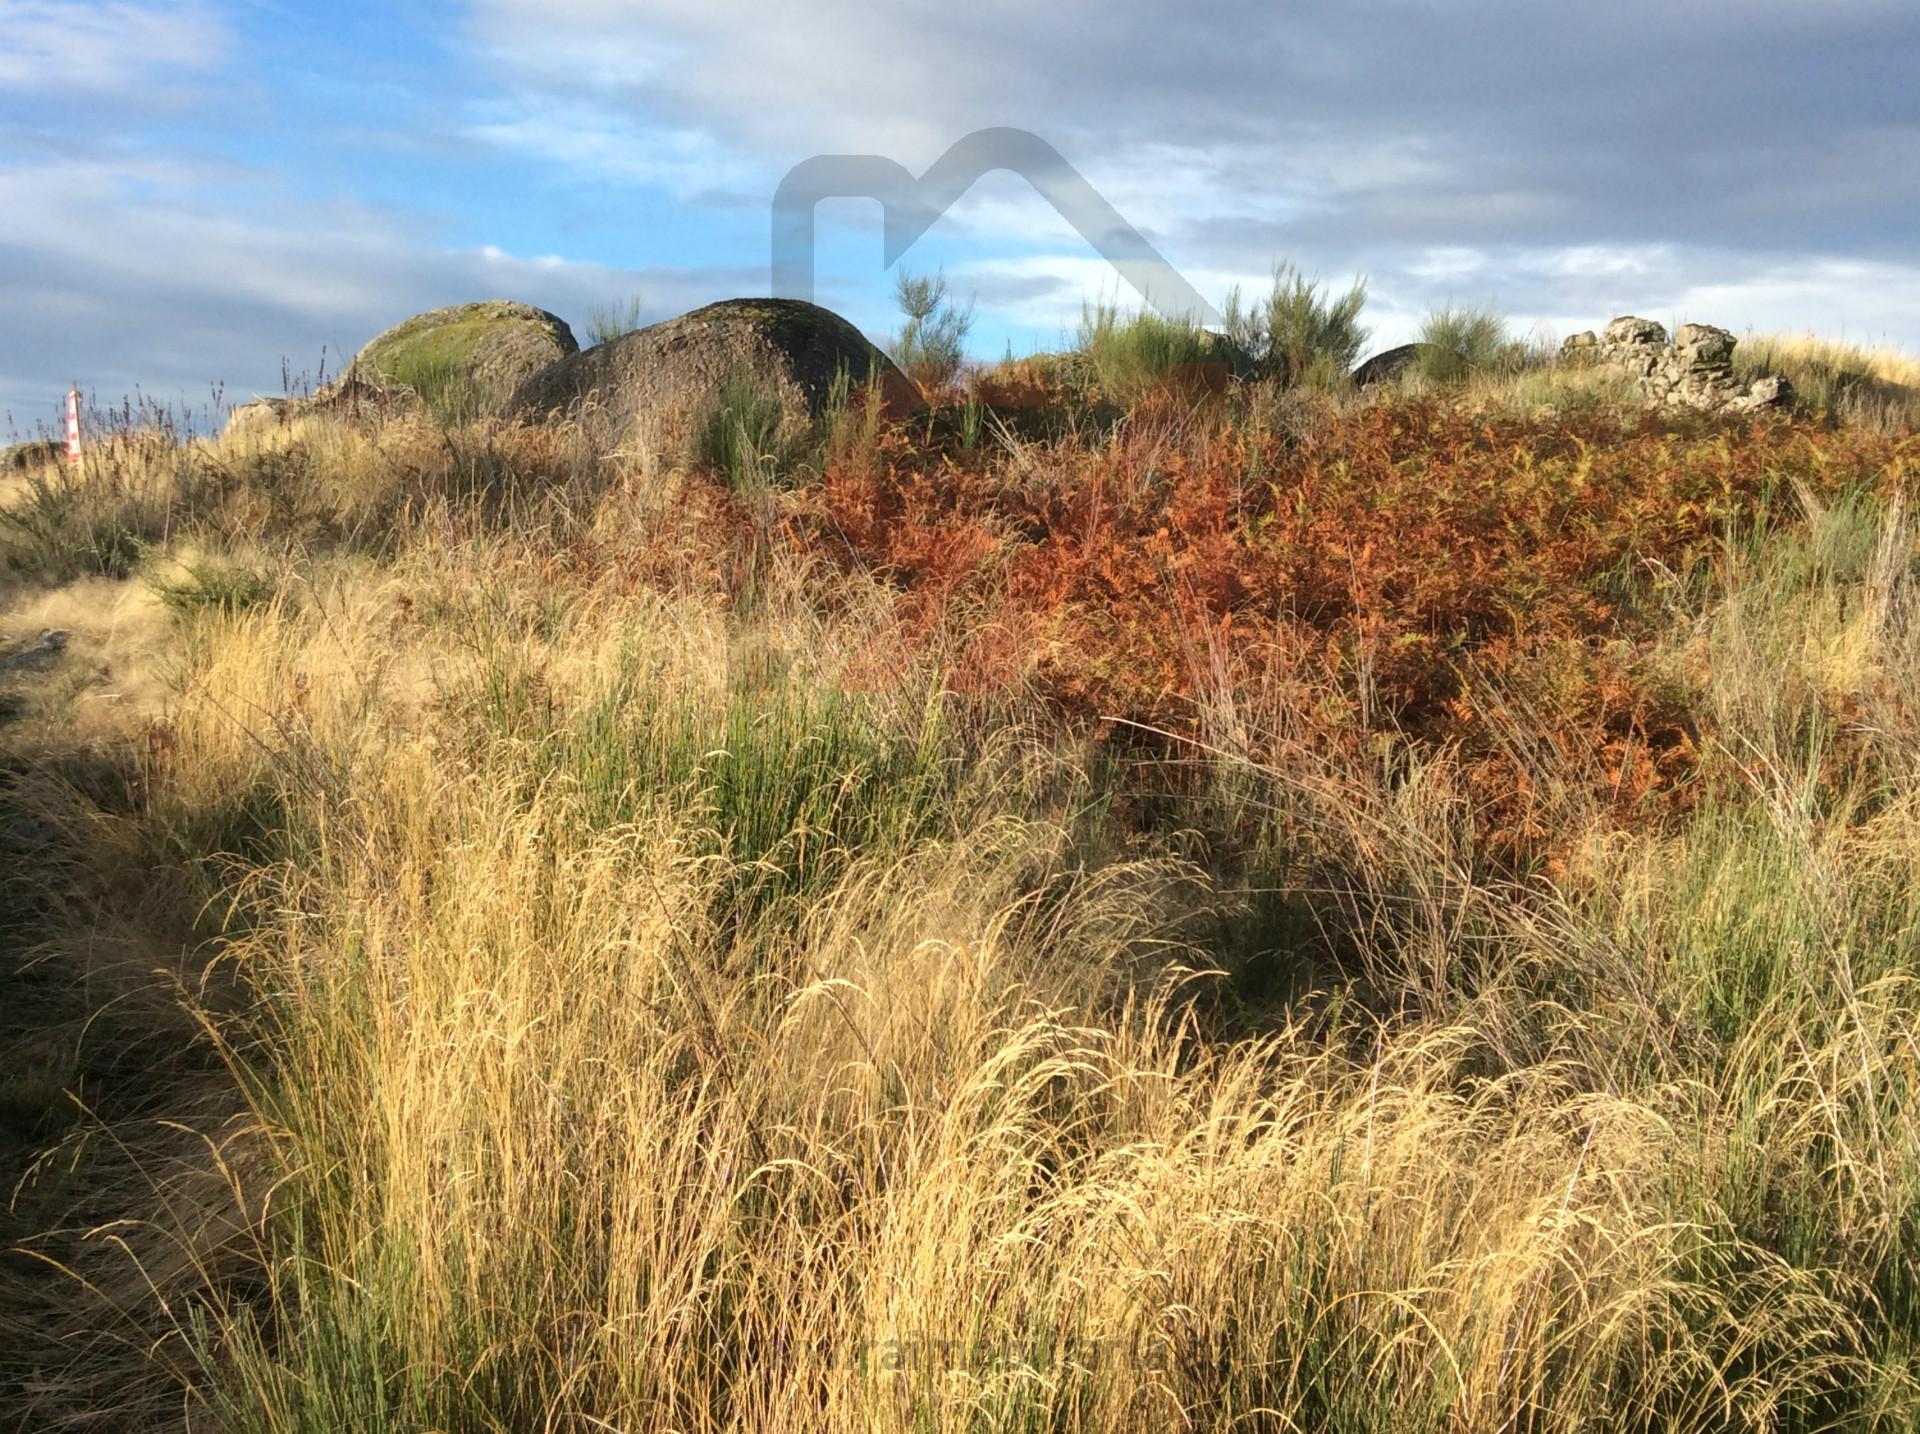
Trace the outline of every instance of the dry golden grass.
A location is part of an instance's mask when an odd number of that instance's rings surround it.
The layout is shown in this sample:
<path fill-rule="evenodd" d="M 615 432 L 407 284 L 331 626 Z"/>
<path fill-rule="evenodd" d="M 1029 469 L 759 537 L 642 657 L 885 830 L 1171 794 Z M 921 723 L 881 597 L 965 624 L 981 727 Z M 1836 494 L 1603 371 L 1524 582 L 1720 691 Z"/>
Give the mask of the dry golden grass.
<path fill-rule="evenodd" d="M 1740 342 L 1751 349 L 1765 351 L 1773 362 L 1786 366 L 1814 367 L 1821 366 L 1843 373 L 1861 373 L 1886 383 L 1920 390 L 1920 356 L 1895 346 L 1863 346 L 1828 339 L 1812 334 L 1795 335 L 1759 334 L 1746 336 Z"/>
<path fill-rule="evenodd" d="M 136 587 L 57 586 L 15 603 L 19 622 L 71 610 L 167 693 L 116 707 L 73 743 L 126 762 L 127 797 L 39 771 L 7 787 L 5 815 L 60 812 L 46 902 L 27 913 L 48 960 L 96 974 L 108 946 L 177 973 L 219 1068 L 164 1087 L 196 1092 L 168 1194 L 50 1250 L 99 1297 L 69 1309 L 125 1343 L 78 1342 L 6 1391 L 25 1419 L 240 1430 L 1015 1430 L 1688 1431 L 1912 1428 L 1918 1418 L 1920 988 L 1917 642 L 1912 543 L 1899 502 L 1818 503 L 1676 600 L 1672 659 L 1720 721 L 1726 783 L 1676 830 L 1593 830 L 1580 864 L 1531 886 L 1475 875 L 1473 818 L 1448 756 L 1390 740 L 1343 758 L 1301 741 L 1277 695 L 1222 690 L 1210 702 L 1200 801 L 1159 825 L 1120 819 L 1127 769 L 1029 711 L 991 720 L 962 708 L 919 662 L 875 663 L 899 594 L 870 574 L 830 574 L 766 534 L 750 602 L 721 601 L 705 572 L 648 582 L 583 566 L 568 539 L 584 532 L 675 539 L 677 472 L 594 463 L 560 437 L 321 431 L 184 455 L 118 476 L 114 500 L 144 523 L 159 488 L 190 504 L 192 527 L 133 557 Z M 1305 907 L 1322 978 L 1284 1006 L 1237 1005 L 1219 934 L 1255 922 L 1262 894 L 1209 849 L 1252 827 L 1302 859 L 1274 867 Z M 57 713 L 25 717 L 12 753 L 58 749 Z M 110 1126 L 126 1152 L 167 1100 Z"/>
<path fill-rule="evenodd" d="M 1845 422 L 1893 433 L 1920 432 L 1920 356 L 1894 347 L 1867 347 L 1806 335 L 1748 335 L 1735 350 L 1735 373 L 1745 376 L 1779 372 L 1792 380 L 1800 406 L 1812 411 L 1824 411 Z"/>

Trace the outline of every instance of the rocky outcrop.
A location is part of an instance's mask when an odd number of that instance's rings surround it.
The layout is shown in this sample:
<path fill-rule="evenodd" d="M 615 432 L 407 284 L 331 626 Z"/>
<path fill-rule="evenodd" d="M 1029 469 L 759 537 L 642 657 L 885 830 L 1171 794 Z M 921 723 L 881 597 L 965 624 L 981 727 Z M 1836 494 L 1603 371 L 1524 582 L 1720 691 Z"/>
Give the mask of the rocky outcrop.
<path fill-rule="evenodd" d="M 780 402 L 785 428 L 795 430 L 819 412 L 842 372 L 857 386 L 877 377 L 889 406 L 906 412 L 922 405 L 913 384 L 849 322 L 828 310 L 796 299 L 742 299 L 719 302 L 564 358 L 524 381 L 505 407 L 505 417 L 536 422 L 565 415 L 578 419 L 599 442 L 618 442 L 640 429 L 663 434 L 675 424 L 693 423 L 716 402 L 728 383 L 743 379 Z"/>
<path fill-rule="evenodd" d="M 1603 368 L 1633 380 L 1649 404 L 1707 412 L 1743 413 L 1782 406 L 1792 401 L 1792 387 L 1784 377 L 1775 374 L 1745 385 L 1734 375 L 1732 357 L 1737 341 L 1727 330 L 1703 324 L 1684 324 L 1670 340 L 1664 326 L 1632 315 L 1613 319 L 1601 334 L 1582 332 L 1567 339 L 1560 350 L 1562 363 Z"/>
<path fill-rule="evenodd" d="M 44 629 L 34 640 L 0 641 L 0 672 L 9 672 L 18 670 L 43 671 L 55 665 L 66 651 L 71 635 L 66 629 Z"/>

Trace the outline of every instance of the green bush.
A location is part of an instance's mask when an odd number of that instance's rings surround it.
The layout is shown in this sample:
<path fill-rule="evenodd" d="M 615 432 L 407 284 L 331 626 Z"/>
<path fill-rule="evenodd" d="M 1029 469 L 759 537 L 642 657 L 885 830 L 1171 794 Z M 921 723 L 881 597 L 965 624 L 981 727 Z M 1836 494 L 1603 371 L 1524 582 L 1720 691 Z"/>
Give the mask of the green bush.
<path fill-rule="evenodd" d="M 242 566 L 199 560 L 183 562 L 184 575 L 176 580 L 154 579 L 150 585 L 168 608 L 184 616 L 212 611 L 227 616 L 236 615 L 271 599 L 274 588 L 262 575 Z"/>
<path fill-rule="evenodd" d="M 590 700 L 571 719 L 550 706 L 539 672 L 516 653 L 497 649 L 483 672 L 480 709 L 501 778 L 533 800 L 554 782 L 577 794 L 581 819 L 602 829 L 645 818 L 667 794 L 696 816 L 701 851 L 725 856 L 738 872 L 721 897 L 734 910 L 761 909 L 779 898 L 828 886 L 856 857 L 892 856 L 939 827 L 951 813 L 956 767 L 938 702 L 916 713 L 775 670 L 743 672 L 733 690 L 717 703 L 660 695 L 637 656 L 623 656 Z"/>
<path fill-rule="evenodd" d="M 487 407 L 483 390 L 464 359 L 450 356 L 434 355 L 422 358 L 407 367 L 404 381 L 417 392 L 435 419 L 443 425 L 451 427 L 476 422 L 484 416 Z"/>
<path fill-rule="evenodd" d="M 804 423 L 794 420 L 781 393 L 766 379 L 746 370 L 729 377 L 700 420 L 692 437 L 692 461 L 714 472 L 737 496 L 748 497 L 775 488 L 792 486 L 822 473 L 848 446 L 871 442 L 881 415 L 882 397 L 878 375 L 862 386 L 841 366 L 816 409 Z"/>
<path fill-rule="evenodd" d="M 697 429 L 694 448 L 696 460 L 720 474 L 730 489 L 743 497 L 777 483 L 787 466 L 791 446 L 782 433 L 785 411 L 779 395 L 751 374 L 739 373 L 727 381 Z"/>
<path fill-rule="evenodd" d="M 0 509 L 0 571 L 56 584 L 83 576 L 128 577 L 145 550 L 160 539 L 166 527 L 168 502 L 158 488 L 110 471 L 84 481 L 62 471 L 29 479 L 24 495 Z"/>
<path fill-rule="evenodd" d="M 1318 280 L 1308 278 L 1290 264 L 1282 263 L 1275 268 L 1272 286 L 1264 300 L 1248 304 L 1237 285 L 1228 296 L 1225 316 L 1227 337 L 1250 356 L 1264 375 L 1278 379 L 1287 386 L 1331 387 L 1346 380 L 1371 331 L 1358 322 L 1366 301 L 1366 280 L 1358 277 L 1344 294 L 1332 297 Z"/>

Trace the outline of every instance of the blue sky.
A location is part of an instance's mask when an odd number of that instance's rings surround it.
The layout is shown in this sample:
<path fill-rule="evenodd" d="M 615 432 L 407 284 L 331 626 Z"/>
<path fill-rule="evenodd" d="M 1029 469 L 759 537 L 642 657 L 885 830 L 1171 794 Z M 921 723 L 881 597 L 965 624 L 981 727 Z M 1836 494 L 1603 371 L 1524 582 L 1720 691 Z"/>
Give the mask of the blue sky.
<path fill-rule="evenodd" d="M 1567 334 L 1621 312 L 1920 345 L 1920 9 L 1909 0 L 1746 0 L 1738 7 L 1670 0 L 1569 8 L 1519 0 L 1202 0 L 1176 10 L 1140 2 L 749 6 L 729 0 L 331 0 L 0 0 L 0 433 L 49 423 L 70 380 L 109 400 L 134 390 L 197 405 L 220 383 L 230 400 L 281 390 L 283 366 L 310 373 L 412 311 L 501 296 L 545 305 L 580 326 L 593 307 L 639 294 L 651 320 L 712 299 L 767 291 L 770 195 L 789 167 L 818 153 L 884 153 L 919 173 L 964 133 L 993 124 L 1025 128 L 1049 141 L 1214 302 L 1286 258 L 1336 281 L 1367 274 L 1377 344 L 1408 338 L 1427 309 L 1451 301 L 1495 305 L 1521 329 Z M 1015 178 L 984 179 L 904 260 L 947 273 L 978 305 L 973 348 L 985 356 L 1058 344 L 1087 298 L 1132 296 L 1075 232 Z M 893 324 L 874 205 L 835 200 L 822 208 L 819 296 L 879 338 Z"/>

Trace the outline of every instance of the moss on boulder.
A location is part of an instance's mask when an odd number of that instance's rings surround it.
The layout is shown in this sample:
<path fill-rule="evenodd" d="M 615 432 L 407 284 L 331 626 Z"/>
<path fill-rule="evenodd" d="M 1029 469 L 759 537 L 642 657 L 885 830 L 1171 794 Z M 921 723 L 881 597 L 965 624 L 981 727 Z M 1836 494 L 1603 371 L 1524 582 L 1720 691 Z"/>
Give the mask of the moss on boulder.
<path fill-rule="evenodd" d="M 471 419 L 496 414 L 525 378 L 578 351 L 578 344 L 567 324 L 552 313 L 520 303 L 494 300 L 452 306 L 419 314 L 381 333 L 361 350 L 347 371 L 346 379 L 382 388 L 399 386 L 412 389 L 442 418 Z"/>
<path fill-rule="evenodd" d="M 675 424 L 690 425 L 717 402 L 729 383 L 742 380 L 779 401 L 785 431 L 796 431 L 821 410 L 842 372 L 856 385 L 878 378 L 890 407 L 909 412 L 920 405 L 920 395 L 908 379 L 846 319 L 812 303 L 785 299 L 738 299 L 719 302 L 566 357 L 526 379 L 507 403 L 504 416 L 538 422 L 563 415 L 578 418 L 601 441 L 618 442 L 639 429 L 661 436 Z"/>

